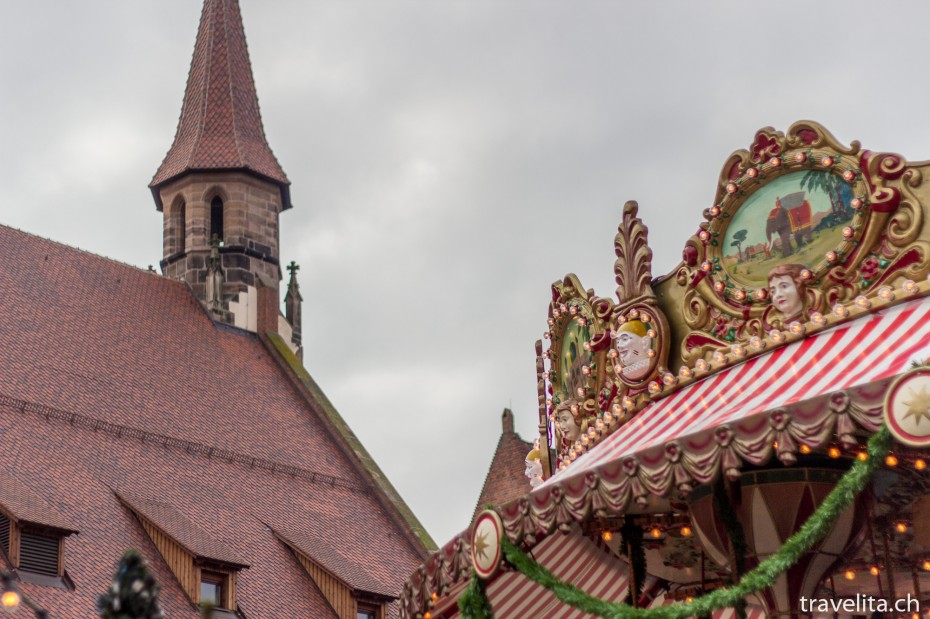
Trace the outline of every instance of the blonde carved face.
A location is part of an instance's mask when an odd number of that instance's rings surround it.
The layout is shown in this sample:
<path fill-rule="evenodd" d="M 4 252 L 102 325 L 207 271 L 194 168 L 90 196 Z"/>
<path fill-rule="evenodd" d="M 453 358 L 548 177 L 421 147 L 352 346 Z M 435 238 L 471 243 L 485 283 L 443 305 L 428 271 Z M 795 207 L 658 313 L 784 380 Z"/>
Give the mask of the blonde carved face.
<path fill-rule="evenodd" d="M 557 422 L 562 437 L 570 443 L 574 443 L 580 436 L 580 428 L 571 412 L 568 410 L 563 410 L 558 413 Z"/>
<path fill-rule="evenodd" d="M 618 353 L 618 357 L 622 367 L 624 376 L 631 379 L 637 379 L 649 373 L 649 364 L 639 362 L 648 362 L 651 345 L 651 338 L 647 336 L 641 336 L 628 332 L 620 332 L 617 337 L 615 345 Z"/>

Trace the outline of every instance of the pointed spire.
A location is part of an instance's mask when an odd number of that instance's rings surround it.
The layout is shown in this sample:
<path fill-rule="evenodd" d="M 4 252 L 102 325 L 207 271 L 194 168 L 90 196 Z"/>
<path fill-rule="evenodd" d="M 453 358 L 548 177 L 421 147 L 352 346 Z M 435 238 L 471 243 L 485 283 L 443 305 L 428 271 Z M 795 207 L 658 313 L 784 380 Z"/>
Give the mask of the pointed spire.
<path fill-rule="evenodd" d="M 290 208 L 289 181 L 267 143 L 264 132 L 241 17 L 237 0 L 205 0 L 179 122 L 173 144 L 150 184 L 158 209 L 162 211 L 158 187 L 189 171 L 247 170 L 280 186 L 283 209 Z"/>
<path fill-rule="evenodd" d="M 301 311 L 302 299 L 296 277 L 297 272 L 300 267 L 296 262 L 291 261 L 287 268 L 290 273 L 290 278 L 287 292 L 285 298 L 285 316 L 293 331 L 292 342 L 301 350 Z"/>

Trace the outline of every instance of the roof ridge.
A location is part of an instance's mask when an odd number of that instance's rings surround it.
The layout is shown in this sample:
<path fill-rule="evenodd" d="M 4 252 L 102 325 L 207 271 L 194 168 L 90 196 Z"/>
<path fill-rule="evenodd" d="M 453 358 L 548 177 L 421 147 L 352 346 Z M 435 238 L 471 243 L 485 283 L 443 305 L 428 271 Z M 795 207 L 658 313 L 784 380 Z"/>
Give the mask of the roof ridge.
<path fill-rule="evenodd" d="M 55 419 L 77 427 L 105 433 L 118 438 L 137 438 L 142 441 L 184 451 L 189 454 L 196 454 L 228 462 L 241 464 L 267 471 L 273 474 L 279 473 L 301 478 L 316 483 L 339 487 L 358 494 L 368 494 L 367 488 L 355 483 L 351 480 L 264 458 L 236 452 L 229 449 L 219 448 L 197 442 L 156 433 L 99 419 L 12 397 L 0 393 L 0 408 L 9 408 L 24 412 L 33 413 L 48 420 Z"/>
<path fill-rule="evenodd" d="M 0 223 L 0 230 L 5 229 L 29 237 L 50 243 L 58 247 L 77 252 L 89 256 L 109 262 L 118 266 L 127 268 L 147 274 L 153 275 L 168 282 L 180 284 L 182 283 L 164 275 L 152 269 L 144 268 L 91 251 L 50 238 L 15 227 Z"/>

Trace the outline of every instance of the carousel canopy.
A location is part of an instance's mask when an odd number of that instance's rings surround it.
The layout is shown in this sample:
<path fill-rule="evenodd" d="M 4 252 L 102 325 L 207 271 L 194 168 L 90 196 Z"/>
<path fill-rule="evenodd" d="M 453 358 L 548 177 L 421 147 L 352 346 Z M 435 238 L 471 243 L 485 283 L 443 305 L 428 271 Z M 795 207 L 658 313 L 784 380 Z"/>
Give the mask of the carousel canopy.
<path fill-rule="evenodd" d="M 924 297 L 799 341 L 702 380 L 654 403 L 581 457 L 568 469 L 550 478 L 536 492 L 541 495 L 551 486 L 573 478 L 580 478 L 609 463 L 617 463 L 635 454 L 644 465 L 653 465 L 678 455 L 663 448 L 671 441 L 693 455 L 707 454 L 709 445 L 715 442 L 710 435 L 715 428 L 738 422 L 747 439 L 758 438 L 770 429 L 770 423 L 781 425 L 778 419 L 765 420 L 767 413 L 827 394 L 865 386 L 897 375 L 907 370 L 912 360 L 930 354 L 930 300 Z M 796 414 L 797 420 L 812 431 L 806 435 L 815 443 L 816 429 L 829 424 L 830 406 L 814 406 Z M 713 473 L 697 461 L 687 468 L 702 476 Z M 653 489 L 666 489 L 670 480 L 657 480 Z"/>

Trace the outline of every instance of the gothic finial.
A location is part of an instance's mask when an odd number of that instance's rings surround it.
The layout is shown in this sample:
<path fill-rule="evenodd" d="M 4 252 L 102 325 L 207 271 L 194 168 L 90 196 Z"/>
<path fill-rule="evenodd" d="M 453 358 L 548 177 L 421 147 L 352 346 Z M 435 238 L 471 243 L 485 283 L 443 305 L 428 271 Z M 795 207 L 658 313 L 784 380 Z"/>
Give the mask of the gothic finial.
<path fill-rule="evenodd" d="M 299 272 L 300 266 L 296 262 L 292 260 L 286 267 L 290 273 L 292 279 L 296 277 L 297 270 Z"/>

